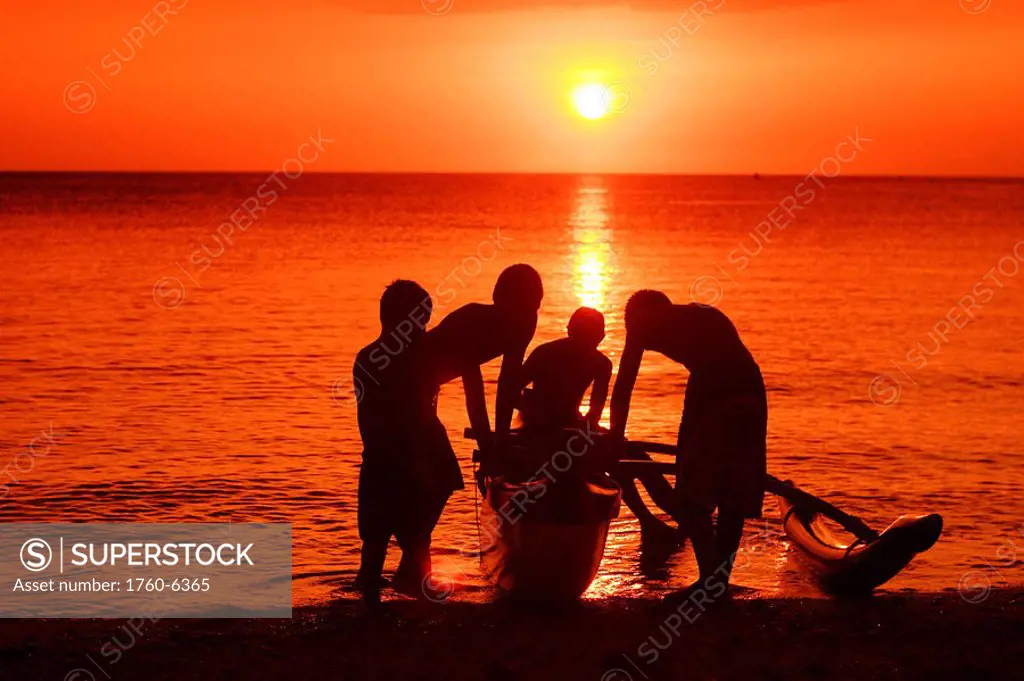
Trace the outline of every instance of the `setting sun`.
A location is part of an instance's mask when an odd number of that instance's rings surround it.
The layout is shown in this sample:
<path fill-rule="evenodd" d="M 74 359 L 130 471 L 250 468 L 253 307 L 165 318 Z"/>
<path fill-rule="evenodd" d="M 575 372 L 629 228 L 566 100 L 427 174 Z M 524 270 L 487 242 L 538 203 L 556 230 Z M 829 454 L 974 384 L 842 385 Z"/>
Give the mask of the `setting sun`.
<path fill-rule="evenodd" d="M 607 115 L 610 107 L 609 94 L 605 86 L 598 84 L 586 84 L 575 89 L 572 95 L 572 99 L 578 113 L 585 118 L 592 120 L 600 119 Z"/>

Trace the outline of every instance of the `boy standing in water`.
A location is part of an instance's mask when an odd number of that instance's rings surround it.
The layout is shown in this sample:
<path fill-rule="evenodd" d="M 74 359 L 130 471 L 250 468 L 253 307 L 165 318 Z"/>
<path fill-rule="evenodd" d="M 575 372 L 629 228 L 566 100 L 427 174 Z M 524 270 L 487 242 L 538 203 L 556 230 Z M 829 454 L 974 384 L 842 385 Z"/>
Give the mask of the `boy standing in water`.
<path fill-rule="evenodd" d="M 526 349 L 535 334 L 539 309 L 543 295 L 543 286 L 539 273 L 527 264 L 515 264 L 502 271 L 494 287 L 491 305 L 470 303 L 453 311 L 427 334 L 427 346 L 438 383 L 442 384 L 461 377 L 463 383 L 469 419 L 484 458 L 482 470 L 492 461 L 494 453 L 480 365 L 502 356 L 496 399 L 494 442 L 500 452 L 509 434 L 514 407 L 521 387 L 522 364 Z"/>
<path fill-rule="evenodd" d="M 761 372 L 731 321 L 717 308 L 694 304 L 674 305 L 664 293 L 644 289 L 632 295 L 625 308 L 626 340 L 611 403 L 611 428 L 614 439 L 624 438 L 631 396 L 644 351 L 653 349 L 690 370 L 677 446 L 679 513 L 680 528 L 690 536 L 700 571 L 700 580 L 683 594 L 698 586 L 709 587 L 717 575 L 727 588 L 746 519 L 761 517 L 766 471 L 767 400 Z M 718 508 L 717 526 L 712 522 L 712 513 Z"/>
<path fill-rule="evenodd" d="M 375 341 L 358 352 L 353 371 L 358 403 L 358 423 L 364 446 L 358 493 L 358 525 L 362 548 L 357 585 L 363 592 L 364 601 L 371 605 L 379 603 L 383 567 L 390 538 L 394 535 L 403 553 L 391 585 L 396 591 L 420 597 L 424 580 L 430 573 L 430 536 L 452 491 L 463 487 L 460 468 L 443 427 L 436 415 L 437 386 L 426 360 L 425 329 L 433 305 L 428 293 L 415 282 L 399 279 L 387 287 L 380 300 L 381 333 Z"/>

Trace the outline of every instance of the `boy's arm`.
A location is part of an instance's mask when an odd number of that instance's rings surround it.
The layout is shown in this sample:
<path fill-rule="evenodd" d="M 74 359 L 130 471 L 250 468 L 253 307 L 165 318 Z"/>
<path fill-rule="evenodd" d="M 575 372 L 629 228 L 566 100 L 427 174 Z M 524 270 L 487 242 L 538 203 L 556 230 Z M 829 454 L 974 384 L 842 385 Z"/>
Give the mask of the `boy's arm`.
<path fill-rule="evenodd" d="M 509 334 L 503 354 L 501 367 L 499 375 L 496 401 L 495 432 L 496 440 L 499 447 L 505 442 L 510 430 L 514 408 L 522 391 L 521 375 L 523 371 L 523 361 L 526 354 L 526 350 L 536 331 L 537 317 L 535 313 L 516 320 Z"/>
<path fill-rule="evenodd" d="M 488 448 L 489 438 L 491 432 L 487 410 L 482 374 L 479 366 L 474 366 L 463 374 L 462 378 L 465 395 L 467 411 L 471 426 L 482 451 Z"/>
<path fill-rule="evenodd" d="M 536 348 L 529 356 L 523 364 L 519 379 L 519 386 L 516 392 L 518 398 L 522 391 L 532 383 L 536 378 L 537 365 L 539 362 Z"/>
<path fill-rule="evenodd" d="M 631 397 L 643 355 L 643 347 L 627 338 L 625 347 L 620 360 L 619 369 L 612 395 L 610 419 L 612 436 L 618 439 L 624 438 Z"/>
<path fill-rule="evenodd" d="M 529 339 L 524 343 L 518 344 L 504 353 L 498 380 L 496 407 L 495 433 L 497 441 L 502 442 L 508 435 L 510 430 L 514 407 L 522 391 L 523 358 Z"/>
<path fill-rule="evenodd" d="M 359 362 L 357 357 L 352 373 L 354 393 L 356 397 L 357 413 L 357 423 L 361 438 L 365 445 L 367 441 L 368 435 L 368 426 L 364 412 L 365 410 L 358 408 L 362 401 L 363 391 L 366 389 L 361 377 L 358 375 Z"/>
<path fill-rule="evenodd" d="M 610 360 L 602 356 L 598 373 L 595 379 L 591 394 L 589 409 L 585 419 L 595 427 L 598 425 L 607 400 L 612 366 Z"/>

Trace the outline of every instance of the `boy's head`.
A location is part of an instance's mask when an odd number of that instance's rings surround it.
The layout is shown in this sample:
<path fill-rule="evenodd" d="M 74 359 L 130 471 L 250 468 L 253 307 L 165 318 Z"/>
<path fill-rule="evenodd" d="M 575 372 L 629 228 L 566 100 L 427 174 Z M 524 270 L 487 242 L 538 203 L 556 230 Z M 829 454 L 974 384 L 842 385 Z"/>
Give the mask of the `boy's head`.
<path fill-rule="evenodd" d="M 567 326 L 568 337 L 579 341 L 589 347 L 596 348 L 605 337 L 605 321 L 602 313 L 592 308 L 586 307 L 580 307 L 571 316 Z"/>
<path fill-rule="evenodd" d="M 627 333 L 638 331 L 673 304 L 667 295 L 660 291 L 645 289 L 635 292 L 629 299 L 625 308 L 624 317 Z"/>
<path fill-rule="evenodd" d="M 432 310 L 432 300 L 428 292 L 414 281 L 398 279 L 394 281 L 385 288 L 380 300 L 380 319 L 383 332 L 389 332 L 397 329 L 407 337 L 424 331 L 430 318 Z"/>
<path fill-rule="evenodd" d="M 506 268 L 500 273 L 493 290 L 492 299 L 495 305 L 503 308 L 535 312 L 539 309 L 544 292 L 540 275 L 532 266 L 525 264 L 516 264 Z"/>

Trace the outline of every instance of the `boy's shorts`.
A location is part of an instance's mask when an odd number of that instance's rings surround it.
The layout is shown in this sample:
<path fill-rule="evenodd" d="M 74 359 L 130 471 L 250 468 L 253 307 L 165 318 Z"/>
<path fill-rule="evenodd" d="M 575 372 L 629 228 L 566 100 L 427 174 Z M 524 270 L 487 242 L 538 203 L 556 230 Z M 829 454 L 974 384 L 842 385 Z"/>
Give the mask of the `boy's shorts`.
<path fill-rule="evenodd" d="M 365 542 L 386 542 L 394 535 L 403 551 L 424 542 L 429 548 L 430 536 L 439 519 L 451 492 L 432 492 L 396 481 L 394 476 L 364 466 L 360 472 L 357 519 L 360 539 Z"/>
<path fill-rule="evenodd" d="M 717 509 L 747 518 L 761 518 L 765 487 L 766 467 L 767 406 L 764 394 L 735 394 L 727 397 L 691 395 L 688 387 L 684 417 L 680 427 L 678 445 L 680 454 L 678 490 L 683 503 L 700 508 L 710 513 Z"/>
<path fill-rule="evenodd" d="M 443 424 L 435 416 L 421 427 L 386 443 L 364 450 L 358 490 L 358 527 L 362 541 L 387 540 L 394 535 L 404 550 L 406 544 L 429 538 L 451 493 L 463 487 L 462 473 Z"/>

